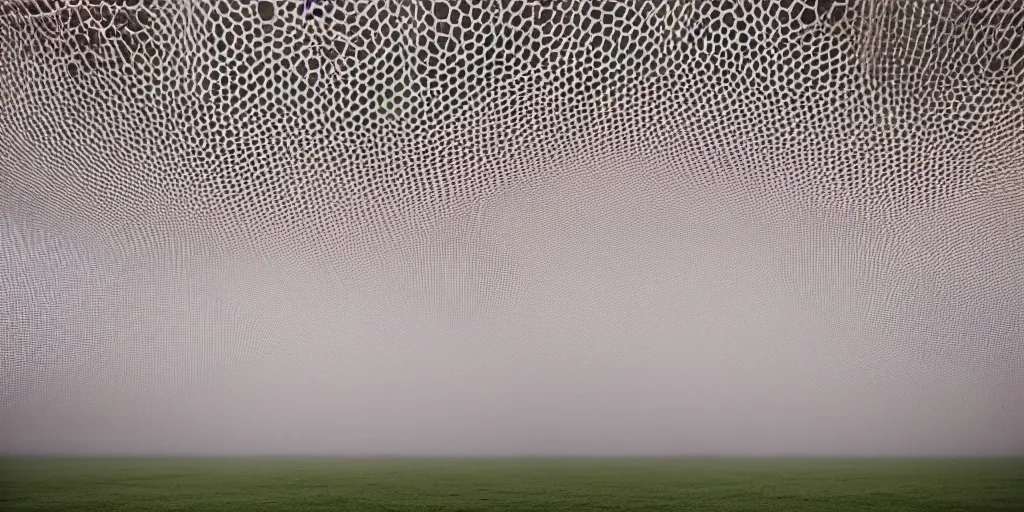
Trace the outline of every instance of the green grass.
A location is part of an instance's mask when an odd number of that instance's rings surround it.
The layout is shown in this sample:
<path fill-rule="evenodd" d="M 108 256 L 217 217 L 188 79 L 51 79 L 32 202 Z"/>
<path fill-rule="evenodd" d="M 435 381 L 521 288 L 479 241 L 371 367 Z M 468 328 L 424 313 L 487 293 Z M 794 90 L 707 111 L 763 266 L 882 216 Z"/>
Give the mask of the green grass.
<path fill-rule="evenodd" d="M 93 459 L 67 460 L 0 459 L 0 511 L 54 510 L 111 511 L 228 510 L 339 510 L 362 511 L 409 510 L 582 510 L 817 511 L 840 510 L 875 511 L 1024 511 L 1024 461 L 1016 460 L 876 460 L 424 460 L 402 461 L 374 460 L 173 459 L 157 460 Z"/>

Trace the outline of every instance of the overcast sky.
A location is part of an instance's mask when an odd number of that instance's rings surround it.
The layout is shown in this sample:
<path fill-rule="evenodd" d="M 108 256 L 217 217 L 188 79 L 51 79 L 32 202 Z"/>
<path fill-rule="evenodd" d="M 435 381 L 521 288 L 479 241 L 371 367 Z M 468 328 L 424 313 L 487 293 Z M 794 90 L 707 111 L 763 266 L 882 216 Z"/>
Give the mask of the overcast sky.
<path fill-rule="evenodd" d="M 700 187 L 618 178 L 614 167 L 580 180 L 558 179 L 466 206 L 422 231 L 399 234 L 365 252 L 328 249 L 332 242 L 284 244 L 265 232 L 252 239 L 288 249 L 207 255 L 137 239 L 140 231 L 96 227 L 94 234 L 6 208 L 1 225 L 4 312 L 0 451 L 17 454 L 90 455 L 382 455 L 451 456 L 530 455 L 829 455 L 866 456 L 1023 454 L 1024 398 L 1021 393 L 1020 290 L 1012 290 L 1014 239 L 998 239 L 1012 221 L 964 202 L 959 217 L 924 210 L 905 214 L 898 227 L 857 213 L 821 215 Z"/>

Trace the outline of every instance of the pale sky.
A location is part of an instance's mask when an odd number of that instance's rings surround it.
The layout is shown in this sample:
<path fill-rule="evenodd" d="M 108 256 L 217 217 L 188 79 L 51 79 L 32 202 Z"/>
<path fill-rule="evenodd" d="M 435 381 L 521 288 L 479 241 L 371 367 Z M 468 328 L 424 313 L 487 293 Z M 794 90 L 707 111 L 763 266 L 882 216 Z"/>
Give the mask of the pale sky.
<path fill-rule="evenodd" d="M 97 229 L 106 240 L 5 207 L 2 226 L 5 314 L 0 451 L 11 454 L 87 455 L 692 456 L 939 456 L 1024 454 L 1020 289 L 1013 289 L 1015 240 L 995 237 L 1020 221 L 962 202 L 962 215 L 910 210 L 895 227 L 861 213 L 821 215 L 729 194 L 713 186 L 655 186 L 654 180 L 620 180 L 611 168 L 584 189 L 567 179 L 478 202 L 420 232 L 399 233 L 370 251 L 320 250 L 298 243 L 261 257 L 254 250 L 208 256 L 134 239 L 138 232 Z"/>

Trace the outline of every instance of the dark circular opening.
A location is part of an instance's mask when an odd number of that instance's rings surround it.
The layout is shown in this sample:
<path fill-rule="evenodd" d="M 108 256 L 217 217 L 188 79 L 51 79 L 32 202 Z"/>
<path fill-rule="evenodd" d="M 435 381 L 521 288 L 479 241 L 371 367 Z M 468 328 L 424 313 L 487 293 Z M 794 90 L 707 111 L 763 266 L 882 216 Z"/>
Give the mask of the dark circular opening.
<path fill-rule="evenodd" d="M 268 22 L 272 21 L 274 17 L 274 6 L 273 2 L 269 1 L 259 1 L 257 5 L 257 11 L 262 21 Z"/>

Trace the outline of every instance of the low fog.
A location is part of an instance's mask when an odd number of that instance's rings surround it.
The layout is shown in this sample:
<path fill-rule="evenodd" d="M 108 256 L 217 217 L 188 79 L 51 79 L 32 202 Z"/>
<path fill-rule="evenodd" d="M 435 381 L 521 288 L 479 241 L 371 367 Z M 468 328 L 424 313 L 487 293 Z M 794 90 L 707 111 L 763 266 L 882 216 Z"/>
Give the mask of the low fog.
<path fill-rule="evenodd" d="M 105 218 L 87 214 L 95 204 L 69 188 L 50 197 L 32 196 L 37 183 L 21 180 L 22 195 L 0 201 L 0 394 L 0 452 L 19 455 L 242 456 L 966 456 L 1024 455 L 1024 427 L 1020 239 L 1012 236 L 1023 220 L 984 197 L 964 194 L 936 209 L 850 203 L 822 211 L 785 196 L 750 192 L 736 185 L 679 178 L 652 159 L 648 178 L 638 179 L 613 161 L 551 170 L 553 176 L 434 212 L 388 210 L 350 230 L 344 221 L 298 226 L 297 217 L 238 220 L 171 209 L 108 209 Z"/>

